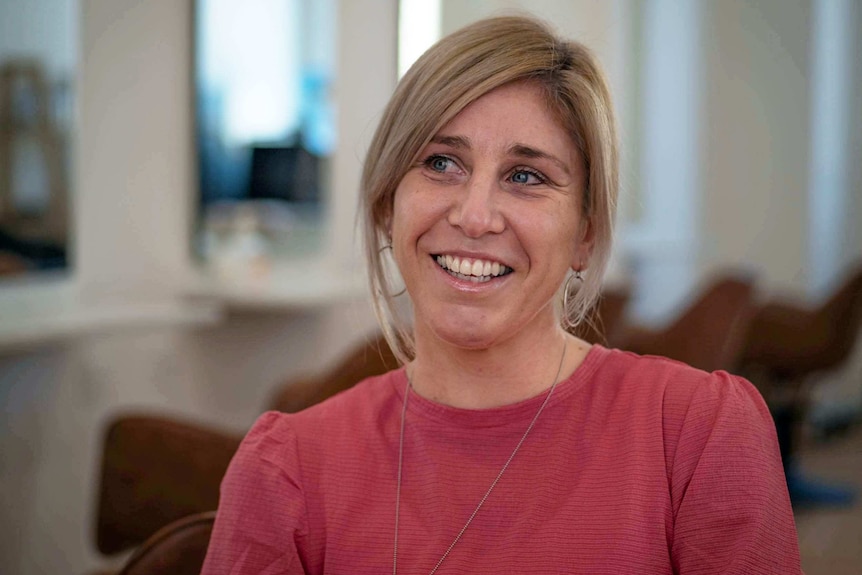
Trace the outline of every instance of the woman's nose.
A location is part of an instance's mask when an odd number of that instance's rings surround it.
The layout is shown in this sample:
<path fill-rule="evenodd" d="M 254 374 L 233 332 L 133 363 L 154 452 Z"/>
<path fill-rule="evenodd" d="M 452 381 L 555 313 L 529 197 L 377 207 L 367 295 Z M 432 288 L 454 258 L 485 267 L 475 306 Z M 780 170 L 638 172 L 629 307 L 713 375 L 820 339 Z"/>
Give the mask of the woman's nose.
<path fill-rule="evenodd" d="M 474 173 L 462 189 L 457 192 L 456 200 L 449 213 L 448 220 L 450 224 L 461 229 L 463 233 L 469 237 L 477 238 L 487 233 L 501 233 L 505 226 L 504 219 L 499 209 L 499 196 L 500 192 L 496 178 Z"/>

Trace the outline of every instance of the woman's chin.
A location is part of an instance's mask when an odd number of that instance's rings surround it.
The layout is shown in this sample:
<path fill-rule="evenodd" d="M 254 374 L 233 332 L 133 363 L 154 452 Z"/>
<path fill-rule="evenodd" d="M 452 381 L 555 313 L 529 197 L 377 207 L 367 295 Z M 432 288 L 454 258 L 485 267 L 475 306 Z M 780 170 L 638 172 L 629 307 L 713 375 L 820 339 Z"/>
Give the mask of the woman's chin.
<path fill-rule="evenodd" d="M 494 329 L 490 326 L 478 325 L 474 322 L 448 322 L 443 324 L 430 325 L 426 324 L 427 330 L 435 339 L 444 344 L 458 349 L 479 351 L 491 348 L 505 338 L 505 330 Z"/>

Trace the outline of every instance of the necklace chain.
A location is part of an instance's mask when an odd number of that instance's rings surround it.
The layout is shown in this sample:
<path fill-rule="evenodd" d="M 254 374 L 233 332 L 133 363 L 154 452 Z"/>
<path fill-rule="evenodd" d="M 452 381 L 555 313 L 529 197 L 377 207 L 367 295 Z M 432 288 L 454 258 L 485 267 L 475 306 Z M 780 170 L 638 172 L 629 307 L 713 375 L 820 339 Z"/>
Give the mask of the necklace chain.
<path fill-rule="evenodd" d="M 552 384 L 544 400 L 512 452 L 464 525 L 428 575 L 434 575 L 466 531 L 498 483 L 530 433 L 539 417 L 548 403 L 553 392 L 558 382 L 564 361 L 567 347 L 565 343 L 558 368 Z M 395 528 L 393 552 L 393 575 L 397 575 L 398 542 L 403 459 L 404 431 L 408 398 L 412 385 L 409 379 L 405 390 L 401 415 L 398 460 L 395 513 Z"/>

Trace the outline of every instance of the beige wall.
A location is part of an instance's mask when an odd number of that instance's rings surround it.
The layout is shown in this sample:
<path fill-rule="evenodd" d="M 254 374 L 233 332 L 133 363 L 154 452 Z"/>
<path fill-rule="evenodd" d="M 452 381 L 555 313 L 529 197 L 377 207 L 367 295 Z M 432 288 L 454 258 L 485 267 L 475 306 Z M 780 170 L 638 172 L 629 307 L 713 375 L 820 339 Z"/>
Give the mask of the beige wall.
<path fill-rule="evenodd" d="M 766 277 L 767 282 L 804 290 L 806 280 L 808 175 L 810 147 L 809 129 L 811 92 L 809 67 L 811 3 L 807 0 L 767 0 L 754 3 L 732 0 L 724 2 L 711 2 L 706 4 L 703 120 L 706 126 L 702 134 L 703 180 L 701 222 L 701 267 L 710 268 L 729 263 L 755 267 Z"/>
<path fill-rule="evenodd" d="M 76 219 L 76 271 L 84 299 L 150 300 L 175 297 L 189 271 L 190 224 L 192 220 L 193 174 L 191 101 L 190 2 L 121 0 L 113 1 L 87 0 L 83 2 L 82 23 L 79 160 L 75 207 Z"/>

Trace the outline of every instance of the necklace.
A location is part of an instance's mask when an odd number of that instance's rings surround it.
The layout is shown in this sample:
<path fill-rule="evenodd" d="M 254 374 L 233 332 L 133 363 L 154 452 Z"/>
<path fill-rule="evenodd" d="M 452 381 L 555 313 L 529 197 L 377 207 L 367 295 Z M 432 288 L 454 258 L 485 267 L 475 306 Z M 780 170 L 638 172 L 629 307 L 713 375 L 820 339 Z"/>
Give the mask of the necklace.
<path fill-rule="evenodd" d="M 567 347 L 565 343 L 556 374 L 544 400 L 512 452 L 464 525 L 431 571 L 429 575 L 434 575 L 468 528 L 503 475 L 533 428 L 540 415 L 546 406 L 558 382 L 564 361 Z M 402 477 L 404 432 L 407 405 L 409 393 L 412 387 L 409 377 L 405 393 L 402 408 L 400 429 L 395 514 L 395 530 L 393 552 L 393 575 L 397 575 L 398 536 L 399 530 L 400 500 Z"/>

